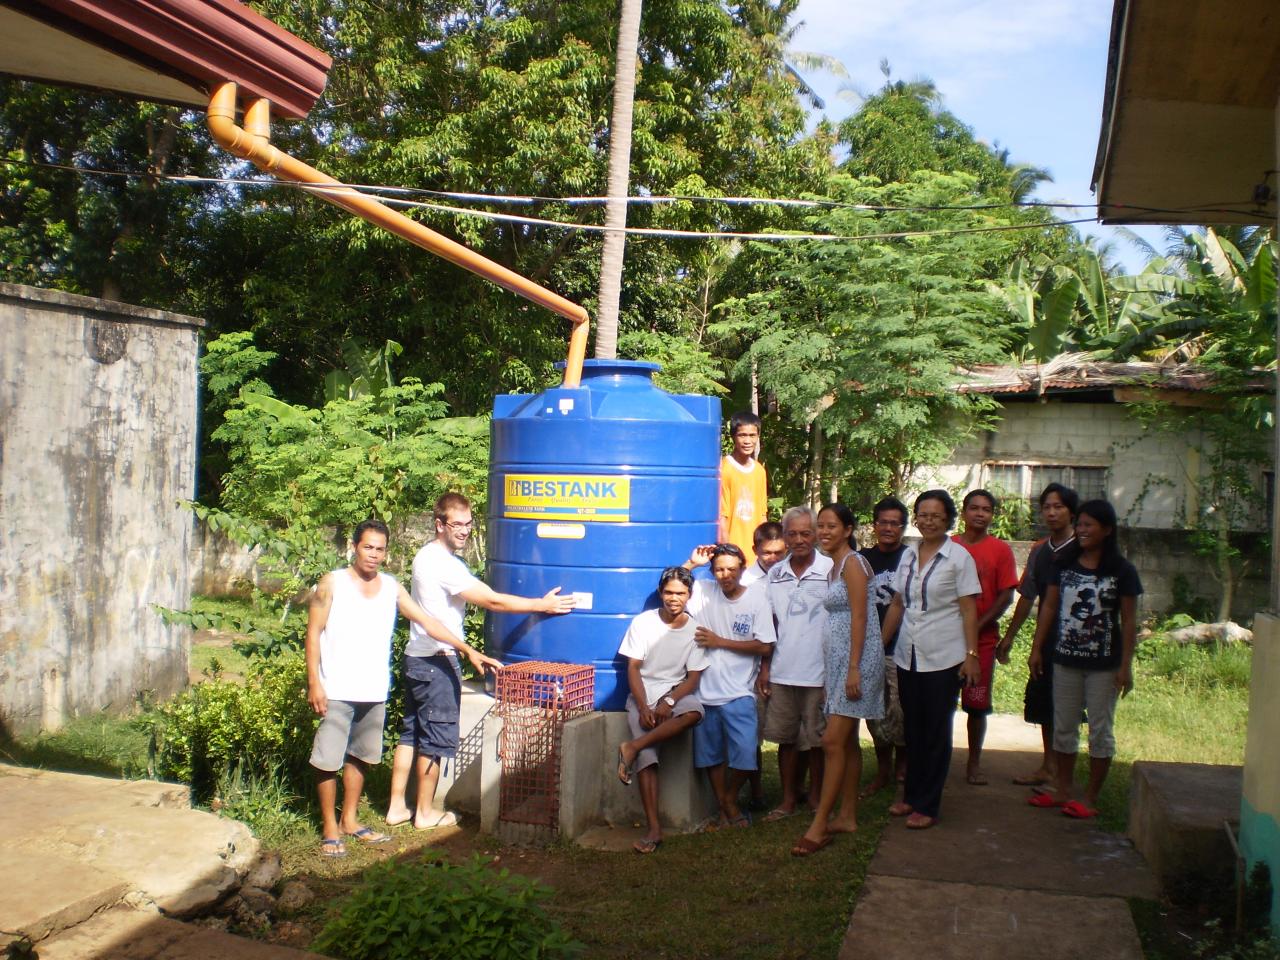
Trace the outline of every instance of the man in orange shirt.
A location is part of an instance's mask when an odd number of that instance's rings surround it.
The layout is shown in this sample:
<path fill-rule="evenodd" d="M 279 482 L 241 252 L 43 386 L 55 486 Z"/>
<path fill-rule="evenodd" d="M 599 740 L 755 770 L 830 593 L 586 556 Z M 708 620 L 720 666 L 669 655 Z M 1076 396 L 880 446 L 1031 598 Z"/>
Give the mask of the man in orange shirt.
<path fill-rule="evenodd" d="M 722 459 L 720 480 L 719 542 L 732 542 L 742 550 L 749 566 L 755 561 L 753 537 L 756 527 L 767 519 L 767 477 L 765 468 L 756 458 L 759 449 L 761 420 L 755 413 L 742 412 L 733 415 L 729 423 L 734 451 Z"/>

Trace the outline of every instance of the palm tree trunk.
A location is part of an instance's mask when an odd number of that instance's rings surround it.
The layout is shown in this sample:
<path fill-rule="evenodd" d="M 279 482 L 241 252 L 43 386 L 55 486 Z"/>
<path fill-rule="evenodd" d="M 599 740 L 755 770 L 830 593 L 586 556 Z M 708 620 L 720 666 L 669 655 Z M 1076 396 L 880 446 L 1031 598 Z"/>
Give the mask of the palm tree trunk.
<path fill-rule="evenodd" d="M 624 260 L 627 202 L 638 40 L 643 0 L 622 0 L 617 48 L 611 125 L 606 211 L 606 231 L 602 253 L 595 355 L 598 359 L 612 359 L 616 357 L 620 294 Z"/>

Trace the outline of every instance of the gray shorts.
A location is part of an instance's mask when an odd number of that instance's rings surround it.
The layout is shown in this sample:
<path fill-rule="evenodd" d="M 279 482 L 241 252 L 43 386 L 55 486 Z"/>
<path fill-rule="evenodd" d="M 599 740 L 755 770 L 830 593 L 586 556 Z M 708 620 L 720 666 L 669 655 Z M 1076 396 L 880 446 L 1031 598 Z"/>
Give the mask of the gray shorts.
<path fill-rule="evenodd" d="M 701 718 L 704 714 L 704 708 L 696 696 L 691 694 L 678 699 L 672 711 L 672 718 L 689 713 L 697 713 Z M 628 696 L 626 706 L 629 728 L 632 738 L 638 738 L 648 732 L 640 723 L 640 713 L 634 697 Z M 637 771 L 657 764 L 659 760 L 658 750 L 654 747 L 650 747 L 640 750 L 632 768 Z M 657 701 L 649 707 L 656 708 Z"/>
<path fill-rule="evenodd" d="M 1082 709 L 1087 710 L 1089 733 L 1089 757 L 1094 758 L 1109 758 L 1115 755 L 1114 717 L 1118 694 L 1115 684 L 1116 670 L 1086 670 L 1055 664 L 1053 670 L 1052 690 L 1054 723 L 1053 728 L 1053 747 L 1056 752 L 1067 754 L 1077 753 L 1079 748 L 1079 727 Z"/>
<path fill-rule="evenodd" d="M 797 750 L 808 750 L 819 748 L 826 723 L 823 708 L 825 692 L 823 686 L 805 687 L 773 683 L 770 688 L 764 728 L 764 739 L 782 745 L 794 745 Z"/>
<path fill-rule="evenodd" d="M 866 724 L 876 746 L 881 747 L 906 748 L 904 720 L 898 692 L 898 680 L 896 664 L 892 656 L 885 656 L 885 716 L 880 719 L 869 719 Z"/>
<path fill-rule="evenodd" d="M 315 733 L 310 761 L 312 766 L 321 771 L 334 772 L 342 769 L 346 757 L 350 756 L 370 764 L 379 763 L 382 755 L 385 702 L 357 702 L 329 700 L 327 711 Z"/>

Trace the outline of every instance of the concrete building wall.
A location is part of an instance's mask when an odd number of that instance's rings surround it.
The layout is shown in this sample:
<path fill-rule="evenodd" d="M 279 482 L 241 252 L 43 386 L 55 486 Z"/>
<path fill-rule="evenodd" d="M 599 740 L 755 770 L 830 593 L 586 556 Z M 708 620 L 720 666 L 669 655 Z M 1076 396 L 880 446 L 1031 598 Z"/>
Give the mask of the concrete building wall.
<path fill-rule="evenodd" d="M 1252 667 L 1240 821 L 1240 835 L 1242 852 L 1251 865 L 1264 862 L 1269 868 L 1272 887 L 1271 921 L 1274 931 L 1280 936 L 1280 750 L 1276 746 L 1280 738 L 1280 621 L 1274 613 L 1260 613 L 1254 624 Z"/>
<path fill-rule="evenodd" d="M 1116 508 L 1122 527 L 1122 547 L 1141 572 L 1145 591 L 1141 608 L 1158 614 L 1172 607 L 1180 589 L 1215 604 L 1220 593 L 1209 560 L 1197 554 L 1183 531 L 1187 514 L 1196 510 L 1194 478 L 1200 474 L 1199 436 L 1191 431 L 1182 437 L 1146 429 L 1123 403 L 1081 402 L 1052 398 L 1046 402 L 1012 402 L 1005 405 L 998 430 L 988 432 L 955 450 L 950 463 L 919 479 L 917 486 L 938 485 L 956 489 L 996 485 L 997 468 L 1020 464 L 1030 467 L 1067 467 L 1105 470 L 1105 495 Z M 1245 577 L 1237 584 L 1233 605 L 1233 618 L 1246 623 L 1266 604 L 1268 571 L 1264 551 L 1254 537 L 1244 537 L 1239 545 L 1250 558 Z M 1040 491 L 1027 472 L 1022 495 L 1035 496 Z"/>
<path fill-rule="evenodd" d="M 1161 529 L 1179 528 L 1194 497 L 1187 480 L 1200 474 L 1199 458 L 1194 446 L 1199 438 L 1192 433 L 1181 439 L 1166 432 L 1147 430 L 1124 404 L 1105 402 L 1067 402 L 1052 399 L 1047 402 L 1014 402 L 1005 405 L 998 431 L 987 431 L 973 442 L 957 449 L 949 466 L 941 469 L 938 476 L 950 483 L 976 484 L 989 482 L 982 466 L 994 463 L 1105 468 L 1107 494 L 1125 525 Z"/>
<path fill-rule="evenodd" d="M 185 609 L 190 595 L 191 514 L 177 502 L 193 497 L 197 423 L 197 318 L 23 286 L 0 284 L 0 708 L 4 722 L 18 729 L 55 729 L 77 712 L 128 708 L 141 690 L 165 696 L 186 685 L 188 631 L 165 625 L 150 604 Z"/>

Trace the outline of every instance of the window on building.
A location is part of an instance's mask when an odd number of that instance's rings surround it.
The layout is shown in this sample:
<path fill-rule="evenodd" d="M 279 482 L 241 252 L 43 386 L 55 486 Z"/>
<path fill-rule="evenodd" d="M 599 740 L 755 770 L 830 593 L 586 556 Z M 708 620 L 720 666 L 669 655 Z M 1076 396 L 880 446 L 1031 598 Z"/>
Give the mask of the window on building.
<path fill-rule="evenodd" d="M 1050 483 L 1059 482 L 1077 491 L 1081 502 L 1093 499 L 1108 499 L 1107 472 L 1106 467 L 998 462 L 989 462 L 984 465 L 985 485 L 994 491 L 1012 497 L 1022 498 L 1027 502 L 1032 522 L 1038 526 L 1039 507 L 1038 500 L 1040 492 Z"/>

